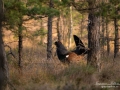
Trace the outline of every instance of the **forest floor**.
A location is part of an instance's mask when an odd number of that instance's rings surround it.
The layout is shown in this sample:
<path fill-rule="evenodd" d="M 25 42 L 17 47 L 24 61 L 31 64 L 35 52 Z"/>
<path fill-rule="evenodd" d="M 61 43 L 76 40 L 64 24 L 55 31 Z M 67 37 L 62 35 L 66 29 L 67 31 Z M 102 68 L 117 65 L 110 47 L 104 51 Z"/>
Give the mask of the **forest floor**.
<path fill-rule="evenodd" d="M 105 56 L 105 57 L 101 59 L 102 63 L 101 71 L 99 72 L 94 68 L 90 66 L 82 65 L 79 63 L 74 63 L 69 65 L 65 65 L 60 62 L 55 55 L 55 51 L 53 54 L 53 59 L 49 60 L 46 59 L 46 48 L 47 47 L 38 45 L 39 44 L 33 45 L 36 43 L 31 43 L 31 45 L 28 43 L 26 43 L 26 47 L 25 45 L 23 49 L 22 64 L 22 70 L 19 70 L 18 65 L 17 53 L 18 53 L 16 48 L 13 49 L 13 52 L 16 57 L 17 58 L 13 58 L 10 54 L 7 58 L 8 58 L 9 71 L 9 75 L 10 81 L 16 90 L 120 90 L 120 62 L 119 58 L 115 59 L 115 61 L 112 60 L 112 53 L 109 57 Z M 9 88 L 12 88 L 10 85 Z"/>

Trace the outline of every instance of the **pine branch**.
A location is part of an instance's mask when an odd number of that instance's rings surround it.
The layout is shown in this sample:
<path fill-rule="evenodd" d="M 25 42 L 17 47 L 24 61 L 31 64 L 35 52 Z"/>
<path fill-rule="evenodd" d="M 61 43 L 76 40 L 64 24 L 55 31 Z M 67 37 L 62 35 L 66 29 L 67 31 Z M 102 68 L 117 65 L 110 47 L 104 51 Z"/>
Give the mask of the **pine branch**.
<path fill-rule="evenodd" d="M 95 8 L 79 8 L 77 4 L 73 1 L 74 2 L 71 2 L 72 5 L 76 10 L 81 12 L 82 11 L 88 11 L 100 8 L 96 6 Z"/>
<path fill-rule="evenodd" d="M 23 19 L 23 21 L 28 21 L 32 19 L 36 19 L 45 18 L 48 16 L 35 15 L 27 15 L 30 17 L 26 19 Z"/>

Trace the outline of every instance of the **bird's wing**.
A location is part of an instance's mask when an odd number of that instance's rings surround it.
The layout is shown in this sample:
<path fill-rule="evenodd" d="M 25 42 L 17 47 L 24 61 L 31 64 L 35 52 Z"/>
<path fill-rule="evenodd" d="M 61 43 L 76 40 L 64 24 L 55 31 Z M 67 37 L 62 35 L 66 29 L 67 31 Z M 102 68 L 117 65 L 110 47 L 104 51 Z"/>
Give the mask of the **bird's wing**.
<path fill-rule="evenodd" d="M 73 35 L 76 46 L 77 47 L 81 48 L 85 48 L 85 47 L 83 43 L 79 37 L 75 35 Z"/>

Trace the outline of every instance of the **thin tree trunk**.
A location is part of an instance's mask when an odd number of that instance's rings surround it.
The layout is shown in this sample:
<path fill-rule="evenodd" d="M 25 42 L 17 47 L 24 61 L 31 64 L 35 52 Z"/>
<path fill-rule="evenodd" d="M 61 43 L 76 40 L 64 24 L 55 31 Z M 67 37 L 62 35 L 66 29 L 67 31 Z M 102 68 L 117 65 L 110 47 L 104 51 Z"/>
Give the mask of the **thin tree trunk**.
<path fill-rule="evenodd" d="M 59 30 L 57 28 L 58 36 L 58 40 L 62 42 L 63 44 L 66 43 L 65 40 L 65 30 L 63 29 L 64 23 L 63 25 L 64 20 L 63 22 L 64 18 L 61 13 L 60 16 L 58 18 Z M 60 0 L 59 0 L 60 2 L 62 1 Z M 62 11 L 61 9 L 60 12 Z"/>
<path fill-rule="evenodd" d="M 118 22 L 117 18 L 115 18 L 114 21 L 115 33 L 114 46 L 114 58 L 116 58 L 117 54 L 118 56 L 120 42 L 119 41 L 120 38 L 119 35 Z"/>
<path fill-rule="evenodd" d="M 65 46 L 66 42 L 65 43 L 66 35 L 66 30 L 64 28 L 64 16 L 61 16 L 61 30 L 59 31 L 62 31 L 62 37 L 63 43 Z"/>
<path fill-rule="evenodd" d="M 4 14 L 3 9 L 3 2 L 4 1 L 0 0 L 0 90 L 5 90 L 7 86 L 8 76 L 8 71 L 7 60 L 5 51 L 4 46 L 3 40 L 2 37 L 2 26 L 3 12 Z"/>
<path fill-rule="evenodd" d="M 69 41 L 68 48 L 72 47 L 71 46 L 71 44 L 72 38 L 71 40 L 72 34 L 73 26 L 72 13 L 72 6 L 70 6 L 70 23 L 69 36 Z"/>
<path fill-rule="evenodd" d="M 83 13 L 82 15 L 82 19 L 80 23 L 81 27 L 80 25 L 80 35 L 82 39 L 83 33 Z"/>
<path fill-rule="evenodd" d="M 102 17 L 102 28 L 101 39 L 102 37 L 101 46 L 102 47 L 101 49 L 102 53 L 101 54 L 104 58 L 105 52 L 104 48 L 105 42 L 105 26 L 104 17 Z"/>
<path fill-rule="evenodd" d="M 100 54 L 101 56 L 100 51 L 100 37 L 99 22 L 99 17 L 96 16 L 95 12 L 97 12 L 97 10 L 93 9 L 89 12 L 88 21 L 89 19 L 88 30 L 88 47 L 90 48 L 90 52 L 88 54 L 87 60 L 88 58 L 88 64 L 90 64 L 91 65 L 99 70 L 100 70 L 100 56 L 101 58 Z M 89 8 L 95 8 L 95 3 L 97 2 L 94 2 L 91 0 L 89 2 L 88 0 Z"/>
<path fill-rule="evenodd" d="M 47 42 L 48 42 L 47 45 L 47 59 L 53 58 L 52 57 L 52 17 L 49 16 L 48 19 L 48 33 L 47 37 L 48 35 Z"/>
<path fill-rule="evenodd" d="M 20 23 L 18 29 L 18 40 L 19 38 L 18 43 L 18 52 L 19 58 L 18 65 L 20 69 L 22 67 L 21 63 L 22 59 L 22 47 L 23 49 L 22 40 L 23 39 L 22 32 L 22 23 Z"/>
<path fill-rule="evenodd" d="M 48 28 L 47 41 L 47 59 L 51 59 L 52 57 L 52 16 L 50 14 L 48 17 Z M 52 0 L 50 0 L 49 5 L 50 9 L 51 8 L 53 7 Z"/>
<path fill-rule="evenodd" d="M 60 17 L 62 16 L 59 16 L 57 20 L 57 33 L 58 41 L 59 41 L 63 40 L 61 38 L 61 34 L 60 29 L 61 31 L 60 26 Z"/>
<path fill-rule="evenodd" d="M 107 56 L 109 56 L 110 52 L 110 43 L 109 34 L 108 27 L 108 23 L 106 19 L 106 31 L 107 43 Z"/>
<path fill-rule="evenodd" d="M 68 42 L 68 23 L 67 19 L 63 16 L 63 29 L 64 33 L 63 34 L 64 41 L 63 44 L 65 45 L 69 43 L 65 43 Z M 67 45 L 67 46 L 68 46 L 69 45 Z"/>
<path fill-rule="evenodd" d="M 43 24 L 43 20 L 41 18 L 40 25 L 41 34 L 40 37 L 40 44 L 43 45 L 44 33 L 43 34 L 44 30 L 43 32 L 44 29 Z"/>

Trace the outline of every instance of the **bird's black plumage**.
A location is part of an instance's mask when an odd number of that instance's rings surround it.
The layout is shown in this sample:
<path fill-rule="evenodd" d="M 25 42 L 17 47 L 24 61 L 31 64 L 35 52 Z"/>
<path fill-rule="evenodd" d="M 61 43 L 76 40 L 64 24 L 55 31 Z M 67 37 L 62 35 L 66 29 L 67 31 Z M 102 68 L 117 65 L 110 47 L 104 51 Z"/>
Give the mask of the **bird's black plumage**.
<path fill-rule="evenodd" d="M 55 42 L 57 55 L 59 60 L 64 63 L 67 63 L 65 62 L 70 63 L 72 61 L 81 60 L 81 58 L 85 55 L 83 54 L 87 54 L 89 50 L 89 49 L 85 47 L 83 43 L 78 36 L 74 35 L 74 37 L 73 35 L 76 46 L 76 49 L 71 51 L 68 51 L 63 44 L 59 41 L 57 41 Z"/>
<path fill-rule="evenodd" d="M 79 37 L 75 35 L 73 35 L 76 46 L 77 46 L 85 48 L 84 44 L 83 43 Z"/>
<path fill-rule="evenodd" d="M 85 47 L 83 43 L 79 37 L 75 35 L 73 35 L 76 46 L 76 50 L 75 48 L 74 52 L 79 55 L 83 54 L 87 54 L 89 50 L 89 49 Z"/>
<path fill-rule="evenodd" d="M 55 42 L 57 55 L 59 60 L 63 62 L 66 62 L 66 56 L 67 56 L 69 52 L 68 51 L 65 47 L 60 41 L 57 41 Z"/>

